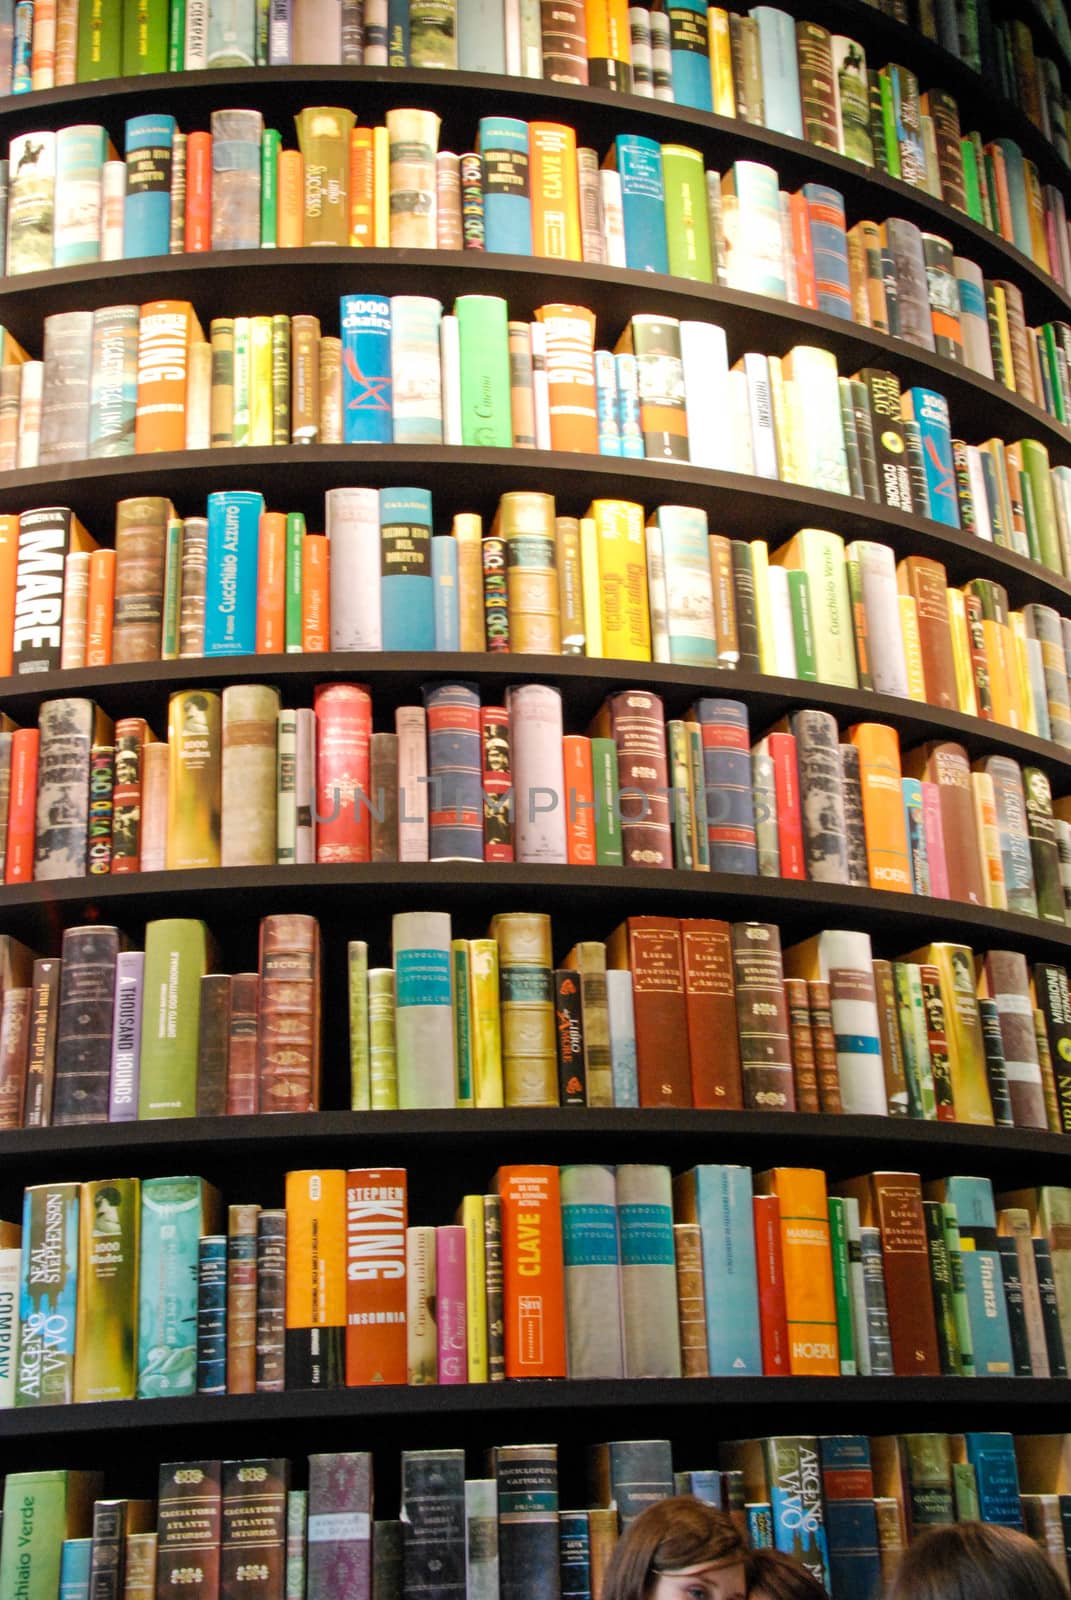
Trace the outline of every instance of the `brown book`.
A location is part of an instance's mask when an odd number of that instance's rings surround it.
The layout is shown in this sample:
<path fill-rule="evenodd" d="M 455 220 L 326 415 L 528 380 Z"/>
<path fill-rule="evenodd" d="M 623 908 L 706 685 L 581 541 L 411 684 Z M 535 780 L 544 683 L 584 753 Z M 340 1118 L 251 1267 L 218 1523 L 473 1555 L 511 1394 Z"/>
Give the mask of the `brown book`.
<path fill-rule="evenodd" d="M 958 107 L 954 98 L 944 90 L 931 88 L 921 98 L 921 108 L 932 120 L 942 195 L 945 202 L 961 212 L 967 211 L 963 171 L 963 161 Z"/>
<path fill-rule="evenodd" d="M 165 496 L 127 498 L 117 504 L 115 541 L 116 555 L 112 661 L 117 664 L 160 660 L 168 521 L 174 514 L 173 506 Z"/>
<path fill-rule="evenodd" d="M 818 1089 L 815 1048 L 811 1019 L 807 980 L 800 978 L 785 978 L 785 994 L 789 1020 L 790 1040 L 797 1111 L 815 1114 L 822 1109 Z"/>
<path fill-rule="evenodd" d="M 221 1461 L 168 1462 L 160 1466 L 157 1520 L 157 1563 L 156 1594 L 171 1600 L 199 1600 L 219 1593 L 221 1526 Z"/>
<path fill-rule="evenodd" d="M 709 1357 L 706 1327 L 701 1231 L 698 1223 L 675 1223 L 673 1229 L 675 1249 L 678 1311 L 681 1354 L 681 1369 L 683 1377 L 703 1377 L 709 1375 Z"/>
<path fill-rule="evenodd" d="M 808 980 L 808 994 L 815 1054 L 816 1077 L 821 1111 L 825 1114 L 841 1114 L 843 1110 L 840 1091 L 835 1033 L 832 1018 L 830 984 L 820 980 Z"/>
<path fill-rule="evenodd" d="M 125 1587 L 122 1600 L 155 1600 L 156 1590 L 157 1536 L 156 1531 L 128 1534 L 126 1541 Z"/>
<path fill-rule="evenodd" d="M 31 1003 L 28 1058 L 23 1118 L 23 1127 L 40 1127 L 49 1125 L 51 1118 L 61 970 L 61 961 L 55 958 L 43 958 L 34 962 Z"/>
<path fill-rule="evenodd" d="M 837 152 L 841 149 L 840 131 L 830 32 L 815 22 L 797 20 L 796 25 L 800 94 L 803 118 L 804 138 L 808 143 Z"/>
<path fill-rule="evenodd" d="M 786 1005 L 779 930 L 772 924 L 744 922 L 731 926 L 736 999 L 737 1028 L 742 1070 L 744 1102 L 748 1108 L 791 1111 L 796 1109 L 788 1015 Z"/>
<path fill-rule="evenodd" d="M 32 987 L 10 987 L 4 993 L 0 1018 L 0 1130 L 16 1129 L 23 1125 L 30 1031 Z"/>
<path fill-rule="evenodd" d="M 982 906 L 987 905 L 977 840 L 969 760 L 962 746 L 950 742 L 932 742 L 916 748 L 903 755 L 903 775 L 935 783 L 938 787 L 950 898 Z"/>
<path fill-rule="evenodd" d="M 370 744 L 371 852 L 372 862 L 396 862 L 398 858 L 398 736 L 392 733 L 372 733 Z"/>
<path fill-rule="evenodd" d="M 256 1392 L 275 1392 L 285 1389 L 285 1316 L 287 1217 L 285 1209 L 260 1210 L 257 1222 Z"/>
<path fill-rule="evenodd" d="M 150 1500 L 98 1500 L 94 1503 L 90 1573 L 90 1594 L 103 1600 L 123 1600 L 126 1590 L 128 1540 L 130 1536 L 149 1532 L 155 1526 L 155 1504 Z"/>
<path fill-rule="evenodd" d="M 226 1461 L 222 1462 L 221 1573 L 219 1600 L 277 1600 L 283 1593 L 286 1559 L 286 1520 L 289 1462 L 279 1457 Z"/>
<path fill-rule="evenodd" d="M 730 924 L 715 919 L 681 919 L 681 932 L 693 1104 L 699 1108 L 738 1109 L 744 1105 L 739 1045 L 736 1029 L 736 1005 Z"/>
<path fill-rule="evenodd" d="M 200 1009 L 199 1014 L 196 1106 L 198 1116 L 217 1116 L 226 1114 L 228 1094 L 228 1059 L 232 981 L 229 974 L 204 974 L 200 981 Z"/>
<path fill-rule="evenodd" d="M 894 978 L 891 962 L 877 958 L 873 962 L 874 985 L 877 1003 L 879 1032 L 885 1077 L 886 1097 L 889 1117 L 901 1117 L 910 1114 L 903 1049 L 899 1025 Z"/>
<path fill-rule="evenodd" d="M 588 62 L 586 48 L 586 26 L 585 7 L 581 0 L 540 0 L 543 76 L 545 80 L 583 85 L 588 84 Z"/>
<path fill-rule="evenodd" d="M 898 586 L 901 592 L 915 598 L 927 701 L 931 704 L 955 710 L 959 709 L 947 599 L 947 573 L 942 563 L 920 556 L 909 556 L 897 564 Z"/>
<path fill-rule="evenodd" d="M 233 1204 L 228 1207 L 227 1279 L 227 1393 L 254 1393 L 256 1386 L 257 1260 L 257 1231 L 260 1206 L 252 1204 Z"/>
<path fill-rule="evenodd" d="M 1029 973 L 1025 956 L 1016 951 L 992 950 L 985 954 L 979 977 L 989 998 L 996 1004 L 1005 1061 L 1011 1069 L 1007 1074 L 1013 1121 L 1016 1127 L 1047 1129 L 1048 1125 L 1044 1091 L 1034 1023 Z"/>
<path fill-rule="evenodd" d="M 692 1104 L 681 926 L 678 918 L 642 916 L 629 918 L 616 929 L 607 942 L 607 963 L 610 968 L 632 971 L 636 1040 L 639 1102 L 642 1107 L 665 1105 L 688 1106 Z"/>
<path fill-rule="evenodd" d="M 51 1120 L 56 1125 L 108 1122 L 116 965 L 119 952 L 125 942 L 117 928 L 95 924 L 67 929 L 63 936 Z"/>
<path fill-rule="evenodd" d="M 911 1173 L 878 1172 L 836 1184 L 835 1192 L 854 1197 L 859 1201 L 861 1226 L 877 1226 L 881 1234 L 889 1327 L 895 1375 L 941 1375 L 929 1257 L 919 1175 Z"/>
<path fill-rule="evenodd" d="M 320 1093 L 321 1012 L 320 931 L 315 917 L 293 914 L 280 914 L 263 917 L 260 932 L 260 981 L 258 1019 L 259 1110 L 265 1112 L 318 1110 Z"/>
<path fill-rule="evenodd" d="M 602 1595 L 608 1566 L 618 1539 L 618 1509 L 614 1506 L 606 1508 L 592 1508 L 588 1512 L 591 1565 L 591 1589 L 593 1600 Z"/>
<path fill-rule="evenodd" d="M 226 1111 L 228 1115 L 248 1115 L 257 1113 L 259 1105 L 258 1084 L 258 1045 L 259 973 L 239 973 L 232 977 L 230 985 L 229 1033 L 227 1064 L 227 1088 Z"/>
<path fill-rule="evenodd" d="M 644 690 L 630 689 L 609 696 L 591 728 L 592 736 L 613 738 L 617 747 L 622 841 L 625 866 L 672 869 L 673 851 L 669 801 L 669 784 L 664 711 L 661 698 Z"/>
<path fill-rule="evenodd" d="M 1018 286 L 1006 280 L 994 280 L 995 285 L 1004 291 L 1013 369 L 1015 391 L 1029 402 L 1036 403 L 1037 399 L 1032 365 L 1029 354 L 1027 325 L 1022 294 Z"/>

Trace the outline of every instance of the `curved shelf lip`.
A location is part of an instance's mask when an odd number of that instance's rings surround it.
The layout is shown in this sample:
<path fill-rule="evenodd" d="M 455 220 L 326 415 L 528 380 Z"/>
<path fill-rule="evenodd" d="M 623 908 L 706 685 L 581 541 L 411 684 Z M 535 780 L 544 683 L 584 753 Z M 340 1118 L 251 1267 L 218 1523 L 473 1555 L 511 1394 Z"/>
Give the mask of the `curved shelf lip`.
<path fill-rule="evenodd" d="M 913 211 L 923 227 L 969 241 L 956 249 L 981 249 L 1025 277 L 1033 290 L 1051 301 L 1057 316 L 1071 315 L 1071 298 L 1059 283 L 1014 246 L 929 193 L 831 151 L 754 124 L 673 103 L 584 86 L 480 73 L 361 66 L 290 66 L 243 68 L 238 75 L 227 69 L 103 80 L 91 85 L 83 83 L 7 98 L 0 106 L 0 122 L 29 129 L 41 119 L 29 113 L 70 106 L 88 115 L 87 101 L 150 100 L 167 93 L 170 104 L 206 89 L 226 89 L 233 100 L 237 86 L 256 92 L 283 84 L 379 86 L 472 95 L 482 101 L 522 100 L 530 107 L 582 104 L 601 112 L 614 110 L 672 141 L 682 128 L 693 127 L 716 138 L 731 138 L 741 154 L 767 160 L 778 155 L 805 169 L 809 178 L 821 172 L 890 196 L 891 214 Z"/>
<path fill-rule="evenodd" d="M 724 669 L 574 656 L 500 655 L 493 653 L 418 653 L 349 651 L 309 655 L 295 654 L 189 658 L 78 669 L 0 679 L 0 700 L 8 709 L 22 702 L 35 706 L 42 698 L 85 693 L 101 699 L 102 691 L 157 686 L 169 690 L 200 684 L 214 685 L 234 681 L 304 684 L 337 676 L 371 682 L 374 686 L 416 688 L 426 680 L 459 678 L 503 686 L 519 679 L 587 687 L 593 697 L 630 683 L 662 692 L 680 691 L 682 698 L 712 690 L 753 701 L 774 702 L 791 710 L 809 708 L 818 700 L 822 709 L 850 713 L 844 721 L 890 721 L 904 737 L 921 743 L 939 733 L 976 750 L 993 751 L 1044 764 L 1057 784 L 1071 783 L 1071 749 L 1003 725 L 924 703 L 822 683 Z M 773 716 L 769 707 L 759 717 Z"/>

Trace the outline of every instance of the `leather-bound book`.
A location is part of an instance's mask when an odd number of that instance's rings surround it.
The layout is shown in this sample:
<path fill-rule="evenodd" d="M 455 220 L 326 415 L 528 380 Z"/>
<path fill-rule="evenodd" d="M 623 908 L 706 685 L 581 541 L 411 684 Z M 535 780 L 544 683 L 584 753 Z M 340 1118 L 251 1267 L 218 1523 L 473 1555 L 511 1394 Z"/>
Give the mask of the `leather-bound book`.
<path fill-rule="evenodd" d="M 688 1032 L 681 926 L 678 918 L 643 916 L 630 918 L 616 929 L 607 942 L 608 967 L 632 971 L 636 1038 L 640 1106 L 672 1105 L 687 1106 L 693 1104 L 689 1065 Z"/>
<path fill-rule="evenodd" d="M 320 932 L 316 918 L 297 914 L 278 914 L 265 917 L 261 922 L 258 1032 L 259 1106 L 260 1111 L 310 1111 L 318 1108 L 320 1093 L 321 1009 Z"/>
<path fill-rule="evenodd" d="M 680 920 L 693 1103 L 701 1108 L 738 1109 L 744 1105 L 739 1046 L 736 1029 L 736 1003 L 731 929 L 728 923 L 712 919 L 689 918 Z"/>
<path fill-rule="evenodd" d="M 880 1230 L 894 1370 L 897 1376 L 941 1374 L 927 1239 L 920 1178 L 914 1173 L 878 1172 L 836 1184 L 837 1193 L 858 1199 L 862 1227 L 876 1226 Z"/>

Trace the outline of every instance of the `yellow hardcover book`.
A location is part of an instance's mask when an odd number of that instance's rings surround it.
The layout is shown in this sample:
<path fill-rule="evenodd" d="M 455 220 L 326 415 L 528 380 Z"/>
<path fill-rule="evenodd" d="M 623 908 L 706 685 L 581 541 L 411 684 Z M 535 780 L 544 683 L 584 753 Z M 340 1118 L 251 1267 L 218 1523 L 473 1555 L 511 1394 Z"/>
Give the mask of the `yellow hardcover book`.
<path fill-rule="evenodd" d="M 511 652 L 560 655 L 561 651 L 554 497 L 536 491 L 511 491 L 501 496 L 492 527 L 492 537 L 503 539 L 506 549 L 507 599 Z"/>
<path fill-rule="evenodd" d="M 713 108 L 715 115 L 736 118 L 736 98 L 732 67 L 729 13 L 722 8 L 712 7 L 707 11 L 708 29 L 708 49 L 710 62 Z"/>
<path fill-rule="evenodd" d="M 858 683 L 853 625 L 843 541 L 839 535 L 823 529 L 804 528 L 768 557 L 769 562 L 791 570 L 801 570 L 808 574 L 818 677 L 821 682 L 855 688 Z"/>
<path fill-rule="evenodd" d="M 750 540 L 754 588 L 754 598 L 759 648 L 760 672 L 773 675 L 777 673 L 776 646 L 768 573 L 769 561 L 768 545 L 764 539 Z"/>
<path fill-rule="evenodd" d="M 1000 284 L 996 283 L 993 288 L 998 334 L 998 338 L 1005 377 L 1005 385 L 1015 393 L 1017 388 L 1005 291 Z"/>
<path fill-rule="evenodd" d="M 137 1378 L 137 1322 L 140 1185 L 135 1177 L 84 1182 L 80 1189 L 79 1253 L 74 1392 L 75 1403 L 109 1400 L 127 1400 L 135 1398 Z"/>
<path fill-rule="evenodd" d="M 952 645 L 958 706 L 961 711 L 972 716 L 977 716 L 977 703 L 966 618 L 964 596 L 961 590 L 950 586 L 947 592 L 949 622 Z"/>
<path fill-rule="evenodd" d="M 786 387 L 781 357 L 771 355 L 767 357 L 770 393 L 780 479 L 785 482 L 797 482 L 798 478 L 793 451 L 792 431 L 790 426 Z"/>
<path fill-rule="evenodd" d="M 598 534 L 594 517 L 580 518 L 581 581 L 584 616 L 585 642 L 585 655 L 590 658 L 600 658 L 604 657 L 601 594 L 601 578 Z"/>
<path fill-rule="evenodd" d="M 648 596 L 644 508 L 637 503 L 621 500 L 594 500 L 588 514 L 595 519 L 600 580 L 602 639 L 602 655 L 612 659 L 651 661 L 651 641 Z"/>
<path fill-rule="evenodd" d="M 1014 665 L 1013 682 L 1019 720 L 1018 726 L 1036 736 L 1038 729 L 1033 697 L 1031 692 L 1025 620 L 1021 612 L 1013 611 L 1009 613 L 1009 632 L 1012 645 L 1012 659 Z"/>
<path fill-rule="evenodd" d="M 470 1010 L 473 1047 L 473 1088 L 476 1108 L 496 1108 L 504 1105 L 500 1003 L 499 953 L 497 942 L 494 937 L 470 940 Z"/>
<path fill-rule="evenodd" d="M 269 315 L 249 318 L 249 445 L 254 446 L 269 446 L 273 443 L 272 345 L 272 319 Z"/>
<path fill-rule="evenodd" d="M 492 919 L 490 934 L 497 942 L 500 971 L 503 1082 L 505 1105 L 550 1106 L 559 1104 L 553 982 L 553 959 L 549 916 L 538 912 L 499 913 Z"/>
<path fill-rule="evenodd" d="M 483 1194 L 464 1196 L 458 1219 L 465 1228 L 467 1364 L 467 1378 L 470 1383 L 486 1383 L 489 1377 L 486 1290 L 485 1208 Z"/>
<path fill-rule="evenodd" d="M 454 516 L 452 529 L 458 548 L 459 649 L 463 652 L 483 652 L 486 647 L 484 616 L 484 584 L 482 564 L 482 519 L 478 513 L 458 513 Z"/>
<path fill-rule="evenodd" d="M 993 781 L 987 772 L 971 771 L 971 781 L 976 829 L 979 843 L 980 861 L 986 895 L 986 904 L 992 909 L 1007 910 L 1007 899 Z"/>
<path fill-rule="evenodd" d="M 904 957 L 905 962 L 936 966 L 940 979 L 956 1122 L 993 1126 L 993 1115 L 988 1086 L 983 1038 L 975 987 L 973 953 L 969 947 L 949 942 L 935 942 Z"/>
<path fill-rule="evenodd" d="M 898 594 L 901 633 L 904 649 L 909 698 L 916 701 L 925 702 L 925 682 L 915 596 Z"/>
<path fill-rule="evenodd" d="M 395 1023 L 394 974 L 392 968 L 368 970 L 369 1075 L 372 1111 L 398 1109 L 398 1091 Z"/>
<path fill-rule="evenodd" d="M 556 558 L 558 576 L 559 610 L 562 654 L 581 655 L 585 653 L 585 627 L 579 518 L 555 516 Z"/>
<path fill-rule="evenodd" d="M 207 690 L 178 691 L 170 696 L 168 730 L 169 770 L 166 864 L 168 870 L 220 866 L 221 842 L 221 695 Z"/>
<path fill-rule="evenodd" d="M 386 125 L 374 127 L 373 134 L 373 243 L 376 248 L 390 248 L 390 186 L 389 182 L 390 156 L 389 136 Z"/>

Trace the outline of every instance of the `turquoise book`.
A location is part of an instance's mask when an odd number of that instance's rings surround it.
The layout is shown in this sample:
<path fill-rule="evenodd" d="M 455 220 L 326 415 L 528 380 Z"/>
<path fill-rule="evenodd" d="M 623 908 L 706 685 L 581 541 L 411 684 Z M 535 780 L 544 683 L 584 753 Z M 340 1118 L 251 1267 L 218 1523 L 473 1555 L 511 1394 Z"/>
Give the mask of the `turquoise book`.
<path fill-rule="evenodd" d="M 381 578 L 382 650 L 431 651 L 436 649 L 434 590 L 432 571 L 432 505 L 430 491 L 418 488 L 386 488 L 379 491 Z"/>
<path fill-rule="evenodd" d="M 594 361 L 598 434 L 598 451 L 600 455 L 618 456 L 622 454 L 620 432 L 616 367 L 614 355 L 607 350 L 595 350 Z"/>
<path fill-rule="evenodd" d="M 255 654 L 259 533 L 260 519 L 264 511 L 264 497 L 256 491 L 221 491 L 208 495 L 204 648 L 205 656 L 233 656 Z"/>
<path fill-rule="evenodd" d="M 397 295 L 390 300 L 391 406 L 393 441 L 399 444 L 437 445 L 443 443 L 443 422 L 440 359 L 442 304 L 434 298 L 420 295 Z"/>
<path fill-rule="evenodd" d="M 14 1402 L 17 1408 L 73 1403 L 77 1294 L 79 1210 L 79 1184 L 59 1183 L 27 1187 L 23 1197 L 18 1356 Z"/>
<path fill-rule="evenodd" d="M 391 303 L 387 297 L 374 295 L 348 295 L 342 297 L 340 306 L 343 438 L 345 443 L 393 443 L 393 399 L 391 353 Z"/>
<path fill-rule="evenodd" d="M 1009 138 L 999 138 L 994 141 L 1003 153 L 1013 230 L 1013 243 L 1028 259 L 1033 260 L 1033 250 L 1029 211 L 1028 191 L 1022 150 L 1016 142 Z"/>
<path fill-rule="evenodd" d="M 487 295 L 463 295 L 454 302 L 454 313 L 457 317 L 460 363 L 461 440 L 464 446 L 511 449 L 513 444 L 508 337 L 508 308 L 504 298 Z"/>
<path fill-rule="evenodd" d="M 964 1438 L 967 1460 L 975 1468 L 980 1517 L 981 1522 L 1022 1529 L 1023 1524 L 1017 1464 L 1012 1433 L 965 1433 Z"/>
<path fill-rule="evenodd" d="M 531 255 L 532 245 L 529 151 L 529 132 L 527 123 L 511 117 L 490 116 L 481 118 L 478 127 L 478 149 L 483 165 L 483 190 L 485 249 L 489 252 Z"/>
<path fill-rule="evenodd" d="M 100 208 L 94 203 L 99 190 L 102 164 L 109 158 L 109 139 L 105 127 L 81 124 L 59 130 L 56 136 L 55 224 L 53 258 L 54 267 L 62 267 L 85 261 L 97 261 L 100 256 Z"/>
<path fill-rule="evenodd" d="M 924 821 L 922 785 L 918 779 L 908 777 L 902 779 L 902 787 L 913 893 L 928 896 L 932 893 Z"/>
<path fill-rule="evenodd" d="M 196 1392 L 197 1356 L 198 1264 L 201 1235 L 205 1232 L 209 1196 L 213 1193 L 199 1176 L 149 1178 L 142 1181 L 139 1268 L 137 1395 L 139 1399 L 192 1394 Z"/>
<path fill-rule="evenodd" d="M 717 660 L 714 634 L 713 595 L 710 576 L 709 538 L 706 513 L 700 508 L 681 506 L 660 506 L 656 515 L 662 540 L 667 600 L 667 616 L 670 659 L 673 663 L 691 666 L 715 666 Z"/>
<path fill-rule="evenodd" d="M 152 113 L 128 119 L 125 126 L 126 187 L 123 226 L 124 257 L 128 259 L 145 256 L 168 255 L 170 247 L 171 188 L 172 154 L 177 125 L 174 117 L 163 113 Z"/>
<path fill-rule="evenodd" d="M 757 23 L 766 128 L 802 140 L 804 135 L 799 79 L 796 24 L 793 17 L 778 8 L 767 6 L 751 7 L 748 15 Z"/>
<path fill-rule="evenodd" d="M 494 0 L 459 0 L 457 11 L 457 40 L 458 70 L 486 72 L 502 75 L 506 72 L 504 8 Z"/>
<path fill-rule="evenodd" d="M 638 1085 L 637 1054 L 631 972 L 627 970 L 608 970 L 606 976 L 611 1069 L 614 1107 L 638 1107 Z"/>
<path fill-rule="evenodd" d="M 677 104 L 713 112 L 712 84 L 708 37 L 707 7 L 704 0 L 678 0 L 667 7 L 670 34 L 673 99 Z"/>
<path fill-rule="evenodd" d="M 617 135 L 610 156 L 620 176 L 627 267 L 668 275 L 669 267 L 665 217 L 665 202 L 661 147 L 655 140 L 639 135 Z"/>
<path fill-rule="evenodd" d="M 90 1600 L 92 1538 L 64 1539 L 62 1546 L 58 1600 Z"/>
<path fill-rule="evenodd" d="M 674 1180 L 674 1208 L 677 1221 L 698 1222 L 701 1230 L 709 1364 L 710 1376 L 761 1375 L 763 1370 L 757 1285 L 751 1168 L 743 1166 L 710 1164 L 698 1166 Z"/>
<path fill-rule="evenodd" d="M 208 8 L 207 43 L 207 64 L 209 68 L 252 66 L 256 64 L 256 0 L 216 0 Z"/>
<path fill-rule="evenodd" d="M 945 1200 L 955 1207 L 961 1242 L 964 1246 L 961 1255 L 976 1373 L 980 1376 L 1014 1376 L 1015 1371 L 1004 1289 L 1002 1262 L 996 1246 L 996 1217 L 991 1182 L 985 1178 L 955 1175 L 944 1182 Z"/>
<path fill-rule="evenodd" d="M 458 651 L 460 647 L 459 601 L 458 594 L 458 547 L 456 539 L 451 535 L 441 535 L 431 539 L 431 569 L 434 597 L 435 650 L 440 651 Z"/>
<path fill-rule="evenodd" d="M 925 388 L 918 387 L 907 390 L 905 397 L 911 405 L 913 417 L 919 429 L 923 462 L 929 499 L 929 512 L 931 519 L 950 527 L 960 528 L 956 477 L 952 446 L 949 409 L 944 396 Z"/>

